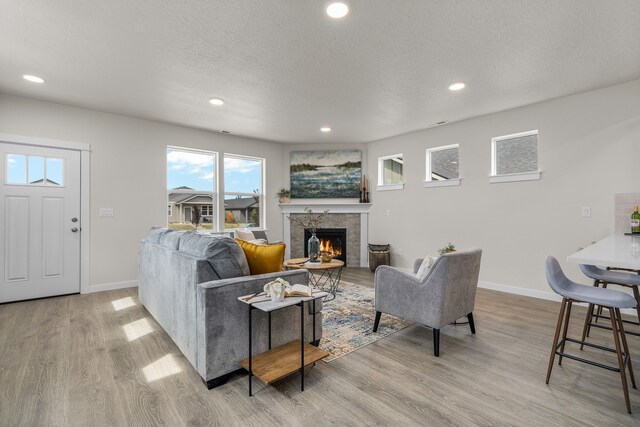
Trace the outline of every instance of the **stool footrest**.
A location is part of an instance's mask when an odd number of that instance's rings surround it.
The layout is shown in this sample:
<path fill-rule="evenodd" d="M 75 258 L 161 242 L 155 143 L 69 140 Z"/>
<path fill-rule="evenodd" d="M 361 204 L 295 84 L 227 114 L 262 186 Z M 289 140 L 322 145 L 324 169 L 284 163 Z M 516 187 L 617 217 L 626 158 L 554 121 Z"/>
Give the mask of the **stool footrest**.
<path fill-rule="evenodd" d="M 603 325 L 596 323 L 598 319 L 605 319 L 610 321 L 610 318 L 611 317 L 599 314 L 596 313 L 591 316 L 596 320 L 594 321 L 586 323 L 591 327 L 594 327 L 607 330 L 611 330 L 610 326 Z M 631 321 L 622 319 L 622 323 L 630 324 L 636 326 L 640 326 L 640 322 Z M 640 333 L 624 329 L 627 335 L 640 336 Z"/>
<path fill-rule="evenodd" d="M 563 338 L 557 345 L 555 350 L 555 354 L 564 357 L 584 363 L 612 371 L 616 372 L 620 372 L 619 368 L 607 365 L 591 360 L 572 355 L 558 350 L 566 342 L 571 342 L 587 346 L 612 353 L 616 353 L 616 350 L 611 348 L 595 344 L 589 343 L 585 341 L 578 340 L 570 338 Z M 623 352 L 621 354 L 623 358 L 623 366 L 627 365 L 628 361 L 628 354 Z"/>

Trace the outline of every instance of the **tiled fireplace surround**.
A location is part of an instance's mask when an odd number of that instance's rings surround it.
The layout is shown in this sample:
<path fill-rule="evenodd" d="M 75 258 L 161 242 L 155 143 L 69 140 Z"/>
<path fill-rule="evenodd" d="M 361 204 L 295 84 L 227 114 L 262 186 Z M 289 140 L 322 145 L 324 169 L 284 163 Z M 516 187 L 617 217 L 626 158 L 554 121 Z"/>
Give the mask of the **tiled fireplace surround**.
<path fill-rule="evenodd" d="M 324 218 L 320 228 L 345 228 L 347 235 L 347 266 L 356 267 L 368 267 L 368 259 L 367 245 L 368 241 L 368 211 L 371 205 L 358 203 L 330 204 L 305 204 L 292 203 L 280 205 L 282 212 L 284 241 L 286 245 L 285 258 L 300 258 L 304 256 L 304 230 L 295 224 L 291 224 L 288 216 L 303 216 L 305 207 L 310 207 L 314 213 L 319 213 L 329 209 L 329 214 Z"/>

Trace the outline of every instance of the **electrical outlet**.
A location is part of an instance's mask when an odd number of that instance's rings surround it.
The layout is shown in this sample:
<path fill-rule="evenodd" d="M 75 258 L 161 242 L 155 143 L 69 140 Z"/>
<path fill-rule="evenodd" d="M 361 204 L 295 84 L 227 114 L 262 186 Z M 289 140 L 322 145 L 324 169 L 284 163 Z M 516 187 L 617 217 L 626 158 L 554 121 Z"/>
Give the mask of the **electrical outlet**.
<path fill-rule="evenodd" d="M 585 218 L 591 217 L 591 208 L 589 207 L 582 207 L 582 217 Z"/>
<path fill-rule="evenodd" d="M 386 215 L 389 216 L 391 215 L 391 210 L 389 209 L 386 210 Z"/>
<path fill-rule="evenodd" d="M 99 211 L 99 216 L 102 217 L 114 217 L 113 208 L 100 208 Z"/>

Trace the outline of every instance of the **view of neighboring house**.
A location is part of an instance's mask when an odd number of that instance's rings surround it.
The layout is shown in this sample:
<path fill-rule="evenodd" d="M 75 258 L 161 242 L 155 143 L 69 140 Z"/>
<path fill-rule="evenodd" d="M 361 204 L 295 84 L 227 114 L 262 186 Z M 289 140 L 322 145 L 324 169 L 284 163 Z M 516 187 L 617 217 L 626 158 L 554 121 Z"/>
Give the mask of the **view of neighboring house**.
<path fill-rule="evenodd" d="M 232 199 L 225 199 L 225 224 L 249 224 L 249 226 L 256 227 L 260 226 L 259 221 L 260 216 L 259 211 L 260 200 L 259 196 L 254 196 L 250 197 L 239 197 Z"/>
<path fill-rule="evenodd" d="M 209 193 L 199 193 L 187 186 L 183 186 L 172 189 L 168 194 L 168 224 L 190 224 L 192 220 L 193 209 L 196 207 L 200 210 L 203 223 L 211 223 L 214 214 L 213 201 L 213 195 Z M 236 226 L 239 224 L 249 224 L 252 226 L 259 226 L 259 196 L 253 197 L 240 197 L 232 199 L 225 199 L 225 224 Z"/>
<path fill-rule="evenodd" d="M 168 193 L 168 224 L 182 224 L 191 223 L 194 207 L 198 207 L 201 213 L 202 223 L 210 222 L 213 214 L 213 196 L 210 194 L 203 194 L 193 193 L 194 189 L 183 186 L 172 189 L 177 191 Z"/>

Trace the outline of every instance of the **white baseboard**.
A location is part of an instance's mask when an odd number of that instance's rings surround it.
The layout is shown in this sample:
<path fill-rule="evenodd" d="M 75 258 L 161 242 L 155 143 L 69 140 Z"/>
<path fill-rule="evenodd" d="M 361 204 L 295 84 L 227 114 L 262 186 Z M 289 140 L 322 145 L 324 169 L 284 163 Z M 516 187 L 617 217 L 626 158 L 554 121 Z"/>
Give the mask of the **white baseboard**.
<path fill-rule="evenodd" d="M 99 284 L 95 285 L 90 285 L 87 293 L 101 292 L 104 291 L 114 290 L 132 287 L 138 287 L 138 280 L 132 280 L 130 281 L 116 282 Z"/>
<path fill-rule="evenodd" d="M 478 281 L 478 287 L 481 288 L 499 291 L 508 293 L 518 295 L 553 301 L 560 301 L 563 299 L 559 295 L 553 292 L 549 292 L 512 286 L 508 285 L 494 283 L 483 281 Z M 635 316 L 637 312 L 633 309 L 621 309 L 622 313 Z M 581 303 L 578 305 L 587 306 Z"/>
<path fill-rule="evenodd" d="M 549 292 L 531 289 L 523 288 L 507 285 L 483 281 L 478 281 L 478 287 L 486 289 L 494 290 L 513 294 L 537 298 L 540 299 L 555 301 L 560 301 L 563 299 L 559 295 L 553 292 Z"/>

